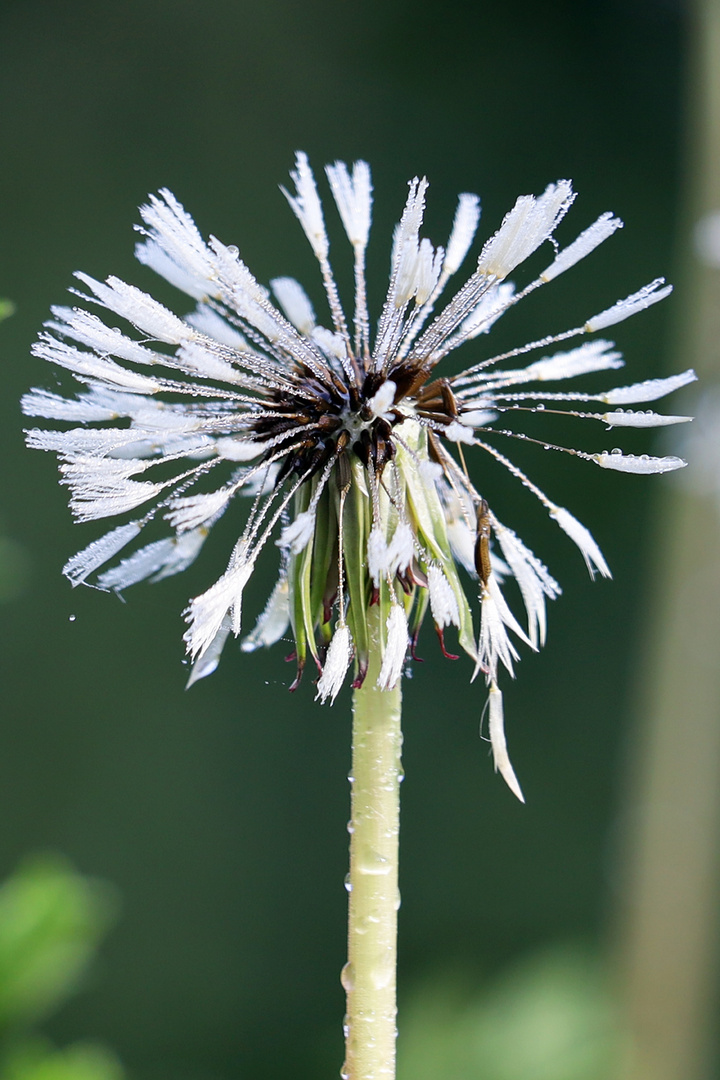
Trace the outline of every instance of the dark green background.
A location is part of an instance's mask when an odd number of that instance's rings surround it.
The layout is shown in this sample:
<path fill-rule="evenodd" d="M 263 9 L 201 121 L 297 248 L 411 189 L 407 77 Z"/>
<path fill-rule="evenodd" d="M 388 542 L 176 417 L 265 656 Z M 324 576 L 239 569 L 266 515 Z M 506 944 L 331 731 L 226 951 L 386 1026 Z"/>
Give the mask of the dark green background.
<path fill-rule="evenodd" d="M 23 593 L 1 606 L 0 869 L 4 875 L 27 850 L 59 849 L 83 870 L 115 882 L 123 898 L 123 919 L 106 946 L 97 980 L 52 1025 L 58 1040 L 92 1034 L 111 1042 L 137 1080 L 217 1080 L 335 1075 L 340 1063 L 344 944 L 349 693 L 328 709 L 314 705 L 310 680 L 292 697 L 282 647 L 248 658 L 229 646 L 218 674 L 185 693 L 180 612 L 225 566 L 233 522 L 182 578 L 129 590 L 127 604 L 89 588 L 72 592 L 59 569 L 102 528 L 72 525 L 52 458 L 23 450 L 18 398 L 30 385 L 69 385 L 28 353 L 50 304 L 64 301 L 73 270 L 122 276 L 171 299 L 132 258 L 133 225 L 145 193 L 167 184 L 190 209 L 202 229 L 236 245 L 261 281 L 286 272 L 302 279 L 319 299 L 312 256 L 278 189 L 299 147 L 316 164 L 364 156 L 373 166 L 376 192 L 371 297 L 377 308 L 387 272 L 389 238 L 411 176 L 424 173 L 432 181 L 426 231 L 437 244 L 446 238 L 458 190 L 482 194 L 486 236 L 520 193 L 540 191 L 557 177 L 572 176 L 581 195 L 561 235 L 567 240 L 607 208 L 624 217 L 627 227 L 587 262 L 508 316 L 496 335 L 501 346 L 574 325 L 663 272 L 671 275 L 680 179 L 684 16 L 678 6 L 658 0 L 491 4 L 263 0 L 122 0 L 118 3 L 2 0 L 0 25 L 0 294 L 14 298 L 18 313 L 1 327 L 0 532 L 23 547 L 29 568 Z M 465 659 L 454 665 L 442 659 L 430 632 L 422 643 L 426 661 L 406 685 L 400 975 L 405 990 L 436 968 L 457 962 L 479 976 L 538 943 L 576 936 L 602 941 L 617 895 L 618 802 L 624 745 L 631 723 L 627 701 L 641 645 L 650 504 L 665 481 L 607 475 L 570 459 L 540 453 L 514 455 L 555 499 L 581 517 L 602 545 L 616 579 L 591 585 L 579 555 L 518 485 L 476 458 L 475 475 L 503 521 L 518 530 L 562 582 L 566 594 L 551 607 L 549 644 L 540 656 L 525 655 L 505 699 L 511 750 L 529 802 L 521 808 L 495 775 L 478 727 L 484 696 Z M 666 343 L 682 295 L 617 329 L 632 381 L 665 370 L 671 363 Z M 588 449 L 608 449 L 618 437 L 600 429 L 552 431 Z M 248 622 L 272 586 L 269 561 L 248 589 Z"/>

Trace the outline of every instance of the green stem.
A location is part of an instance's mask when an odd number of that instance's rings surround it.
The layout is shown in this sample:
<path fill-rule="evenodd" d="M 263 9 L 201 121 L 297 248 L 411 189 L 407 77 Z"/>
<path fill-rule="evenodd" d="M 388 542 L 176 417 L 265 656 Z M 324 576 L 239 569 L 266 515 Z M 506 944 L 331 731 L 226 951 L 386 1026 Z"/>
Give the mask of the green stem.
<path fill-rule="evenodd" d="M 397 915 L 399 905 L 398 878 L 399 788 L 401 777 L 401 688 L 382 692 L 375 687 L 380 667 L 380 604 L 376 604 L 368 611 L 370 662 L 363 688 L 355 691 L 353 702 L 353 739 L 351 781 L 351 798 L 348 951 L 348 962 L 343 970 L 342 981 L 347 993 L 346 1056 L 342 1076 L 348 1080 L 392 1080 L 395 1076 Z"/>

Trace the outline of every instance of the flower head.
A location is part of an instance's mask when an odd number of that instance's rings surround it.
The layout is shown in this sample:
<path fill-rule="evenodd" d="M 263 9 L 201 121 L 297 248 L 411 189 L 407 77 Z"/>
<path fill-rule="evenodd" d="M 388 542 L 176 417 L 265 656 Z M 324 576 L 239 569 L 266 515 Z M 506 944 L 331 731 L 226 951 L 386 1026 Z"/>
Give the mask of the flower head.
<path fill-rule="evenodd" d="M 612 343 L 595 338 L 558 351 L 559 343 L 585 338 L 659 301 L 671 290 L 660 279 L 571 329 L 495 356 L 481 356 L 460 374 L 443 376 L 441 362 L 451 351 L 486 333 L 507 310 L 586 256 L 622 224 L 606 213 L 561 251 L 521 290 L 506 278 L 547 242 L 575 199 L 568 180 L 550 185 L 541 196 L 522 196 L 482 248 L 471 275 L 445 305 L 440 296 L 469 253 L 481 214 L 477 195 L 462 194 L 445 249 L 420 236 L 428 181 L 414 178 L 394 237 L 389 288 L 374 332 L 366 298 L 365 257 L 371 222 L 372 185 L 366 162 L 327 166 L 329 186 L 354 255 L 355 294 L 352 324 L 345 313 L 331 269 L 323 209 L 306 155 L 298 153 L 288 200 L 318 259 L 331 325 L 321 325 L 302 286 L 286 276 L 261 286 L 231 246 L 202 238 L 191 217 L 166 189 L 143 206 L 137 258 L 197 301 L 192 313 L 180 318 L 142 291 L 111 276 L 104 283 L 80 273 L 81 298 L 129 324 L 127 332 L 110 326 L 82 307 L 56 309 L 33 352 L 72 373 L 82 387 L 75 399 L 36 389 L 22 400 L 25 414 L 67 422 L 66 428 L 29 430 L 28 445 L 56 452 L 76 519 L 127 518 L 69 560 L 64 571 L 75 586 L 94 577 L 99 586 L 120 591 L 144 579 L 157 580 L 182 571 L 196 558 L 210 529 L 227 510 L 238 516 L 237 540 L 224 573 L 188 605 L 185 640 L 194 665 L 190 682 L 214 671 L 227 636 L 241 634 L 243 592 L 263 548 L 279 547 L 279 579 L 253 631 L 242 640 L 244 651 L 275 643 L 292 627 L 299 680 L 310 656 L 319 670 L 318 698 L 334 700 L 351 668 L 354 687 L 363 684 L 371 648 L 381 649 L 380 688 L 396 686 L 428 611 L 446 656 L 445 633 L 450 626 L 490 688 L 490 735 L 497 767 L 520 796 L 505 744 L 498 667 L 513 672 L 520 642 L 534 649 L 546 639 L 545 601 L 561 591 L 547 569 L 485 500 L 481 473 L 465 454 L 478 447 L 520 480 L 579 549 L 591 573 L 611 574 L 590 532 L 515 466 L 500 446 L 524 435 L 509 426 L 528 412 L 557 412 L 613 427 L 649 427 L 687 420 L 626 407 L 654 401 L 695 378 L 692 372 L 590 394 L 545 388 L 565 379 L 622 366 Z M 604 469 L 656 474 L 683 466 L 681 458 L 583 451 L 541 442 Z M 166 521 L 166 532 L 103 570 L 154 520 Z M 512 613 L 501 587 L 508 576 L 516 580 L 525 608 L 525 626 Z M 371 605 L 381 604 L 383 641 L 369 641 L 367 614 Z M 512 366 L 519 358 L 540 353 L 528 366 Z M 479 631 L 473 628 L 473 607 L 479 611 Z"/>

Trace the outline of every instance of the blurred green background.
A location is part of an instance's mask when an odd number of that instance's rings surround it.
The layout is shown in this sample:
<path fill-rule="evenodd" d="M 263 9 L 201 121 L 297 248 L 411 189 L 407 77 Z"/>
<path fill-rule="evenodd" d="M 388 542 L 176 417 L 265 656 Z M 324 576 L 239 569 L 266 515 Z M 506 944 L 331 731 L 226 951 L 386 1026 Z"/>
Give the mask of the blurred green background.
<path fill-rule="evenodd" d="M 370 257 L 371 300 L 376 310 L 386 282 L 390 236 L 411 176 L 425 173 L 431 182 L 426 234 L 439 244 L 447 237 L 458 191 L 478 191 L 483 200 L 482 236 L 491 233 L 517 196 L 569 175 L 581 195 L 561 236 L 568 240 L 608 208 L 628 226 L 588 261 L 507 317 L 494 335 L 502 346 L 567 328 L 677 265 L 678 213 L 687 125 L 682 120 L 687 14 L 678 0 L 516 0 L 511 4 L 320 0 L 124 0 L 120 3 L 3 0 L 0 10 L 0 295 L 12 297 L 17 313 L 0 327 L 3 386 L 0 396 L 0 597 L 3 720 L 0 729 L 0 872 L 6 877 L 28 851 L 60 851 L 85 873 L 111 881 L 122 899 L 121 916 L 84 991 L 43 1027 L 61 1045 L 89 1036 L 111 1045 L 136 1080 L 268 1080 L 336 1075 L 342 1059 L 340 970 L 345 948 L 349 732 L 349 693 L 329 709 L 315 706 L 310 679 L 291 697 L 282 646 L 249 658 L 230 646 L 216 675 L 185 693 L 181 610 L 225 566 L 234 524 L 228 519 L 194 567 L 177 579 L 128 591 L 127 602 L 86 588 L 73 592 L 59 571 L 66 559 L 103 530 L 72 525 L 52 457 L 24 451 L 18 400 L 27 387 L 70 384 L 28 355 L 50 303 L 64 303 L 73 270 L 121 276 L 186 309 L 133 260 L 133 225 L 145 194 L 167 184 L 194 215 L 201 229 L 236 245 L 260 280 L 292 273 L 320 300 L 311 252 L 279 191 L 298 147 L 316 164 L 364 156 L 373 166 L 376 206 Z M 535 950 L 577 940 L 593 955 L 606 949 L 621 901 L 622 779 L 644 620 L 651 507 L 666 481 L 607 475 L 560 455 L 514 454 L 540 484 L 591 528 L 613 569 L 615 581 L 590 584 L 581 558 L 519 486 L 497 471 L 475 475 L 504 522 L 517 530 L 561 581 L 566 594 L 551 607 L 549 642 L 541 656 L 525 655 L 506 697 L 509 742 L 529 805 L 520 807 L 495 775 L 478 729 L 484 698 L 467 661 L 444 662 L 429 632 L 405 694 L 400 1001 L 412 1016 L 424 1016 L 418 995 L 437 975 L 470 998 Z M 667 344 L 682 294 L 616 329 L 632 382 L 676 366 Z M 269 559 L 247 589 L 248 623 L 269 592 L 274 569 Z M 580 432 L 585 449 L 605 449 L 616 437 Z M 628 450 L 649 449 L 647 440 L 629 438 Z M 338 254 L 340 284 L 350 279 Z"/>

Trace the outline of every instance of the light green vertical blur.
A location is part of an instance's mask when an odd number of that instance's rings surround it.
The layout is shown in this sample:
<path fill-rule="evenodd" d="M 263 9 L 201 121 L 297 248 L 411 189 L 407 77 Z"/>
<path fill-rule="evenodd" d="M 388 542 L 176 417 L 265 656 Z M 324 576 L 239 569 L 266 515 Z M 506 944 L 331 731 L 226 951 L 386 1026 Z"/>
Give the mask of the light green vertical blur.
<path fill-rule="evenodd" d="M 629 837 L 624 854 L 627 891 L 622 930 L 622 964 L 631 1049 L 622 1077 L 628 1080 L 703 1080 L 713 1074 L 712 1022 L 716 1009 L 717 962 L 718 852 L 720 837 L 720 517 L 717 494 L 697 494 L 689 482 L 666 487 L 659 506 L 654 576 L 648 612 L 652 635 L 640 677 L 640 728 L 635 742 L 625 797 Z M 720 384 L 720 269 L 702 264 L 691 249 L 692 228 L 704 215 L 720 209 L 720 0 L 695 0 L 689 47 L 688 153 L 684 218 L 681 222 L 684 272 L 677 295 L 684 299 L 676 358 L 679 365 L 696 367 L 704 393 Z"/>

